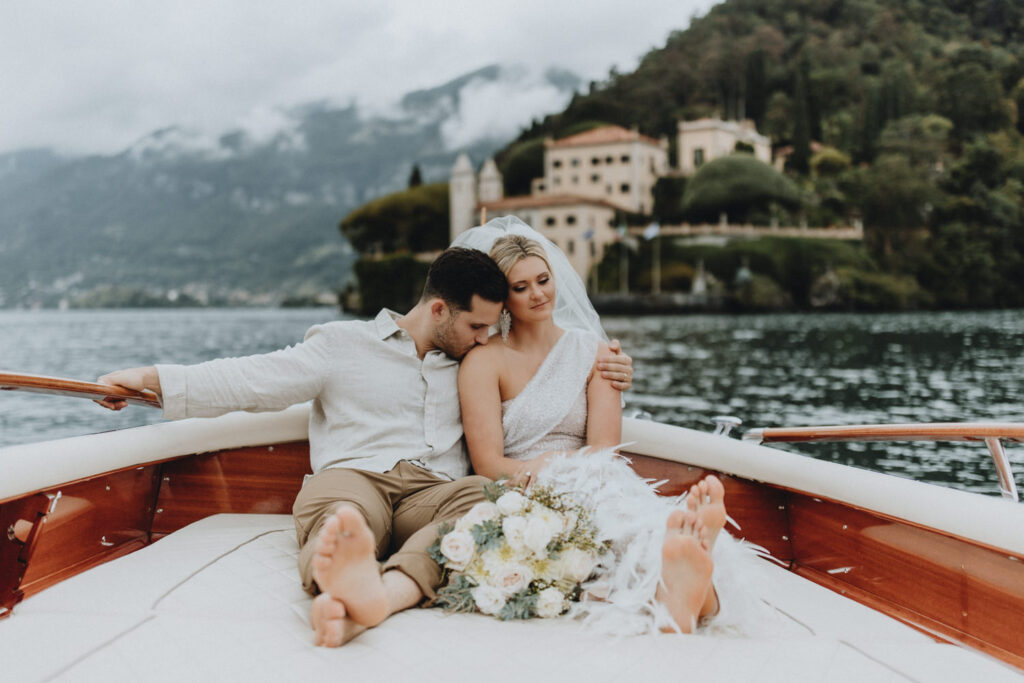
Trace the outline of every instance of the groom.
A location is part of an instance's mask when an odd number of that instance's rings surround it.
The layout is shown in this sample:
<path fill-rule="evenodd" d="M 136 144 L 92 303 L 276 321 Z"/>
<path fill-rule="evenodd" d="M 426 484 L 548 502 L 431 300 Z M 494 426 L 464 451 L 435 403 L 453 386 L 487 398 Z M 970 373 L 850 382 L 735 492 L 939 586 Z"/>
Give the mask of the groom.
<path fill-rule="evenodd" d="M 299 569 L 304 588 L 315 596 L 311 617 L 318 645 L 338 646 L 396 612 L 433 599 L 442 573 L 427 551 L 442 521 L 457 519 L 482 500 L 483 477 L 471 477 L 463 443 L 457 388 L 458 361 L 477 344 L 487 344 L 489 327 L 497 322 L 509 288 L 505 277 L 488 255 L 475 249 L 448 248 L 431 265 L 421 300 L 404 317 L 383 309 L 374 320 L 333 322 L 311 328 L 302 343 L 268 354 L 212 361 L 193 366 L 163 365 L 118 371 L 99 378 L 100 382 L 138 390 L 149 389 L 161 396 L 165 418 L 210 417 L 237 410 L 272 411 L 312 399 L 309 434 L 312 475 L 306 480 L 292 508 L 300 546 Z M 621 353 L 602 359 L 605 376 L 621 389 L 629 387 L 632 361 Z M 99 404 L 117 411 L 126 405 L 125 401 L 109 397 Z"/>

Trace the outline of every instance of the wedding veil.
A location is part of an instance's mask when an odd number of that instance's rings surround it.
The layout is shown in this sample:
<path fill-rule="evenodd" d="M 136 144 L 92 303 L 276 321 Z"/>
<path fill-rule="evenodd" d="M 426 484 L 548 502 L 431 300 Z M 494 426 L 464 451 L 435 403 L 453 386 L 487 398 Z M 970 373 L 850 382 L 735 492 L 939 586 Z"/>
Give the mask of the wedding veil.
<path fill-rule="evenodd" d="M 563 252 L 552 242 L 515 216 L 505 216 L 493 219 L 481 226 L 472 228 L 458 235 L 451 246 L 477 249 L 489 254 L 494 243 L 500 238 L 510 234 L 519 234 L 540 243 L 546 253 L 556 285 L 556 301 L 553 313 L 554 321 L 560 328 L 588 331 L 607 342 L 608 338 L 602 327 L 599 317 L 588 297 L 584 283 L 571 265 Z"/>

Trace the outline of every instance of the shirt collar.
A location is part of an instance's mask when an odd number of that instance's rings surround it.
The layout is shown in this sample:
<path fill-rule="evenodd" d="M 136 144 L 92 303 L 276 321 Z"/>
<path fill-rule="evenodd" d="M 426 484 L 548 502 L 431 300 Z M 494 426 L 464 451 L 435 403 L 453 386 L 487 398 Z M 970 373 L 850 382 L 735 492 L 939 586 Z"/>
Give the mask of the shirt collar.
<path fill-rule="evenodd" d="M 403 316 L 387 308 L 382 308 L 374 320 L 375 327 L 378 337 L 383 340 L 388 338 L 397 333 L 405 331 L 397 325 L 397 321 L 403 317 Z"/>

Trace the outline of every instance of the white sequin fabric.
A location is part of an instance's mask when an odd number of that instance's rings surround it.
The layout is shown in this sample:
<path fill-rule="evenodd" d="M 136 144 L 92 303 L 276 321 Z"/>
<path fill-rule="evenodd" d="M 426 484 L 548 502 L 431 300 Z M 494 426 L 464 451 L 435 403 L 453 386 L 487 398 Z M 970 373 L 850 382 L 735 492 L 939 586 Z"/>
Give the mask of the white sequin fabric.
<path fill-rule="evenodd" d="M 526 459 L 543 452 L 555 450 L 562 451 L 577 450 L 585 445 L 587 417 L 587 381 L 598 350 L 598 338 L 585 332 L 570 330 L 563 334 L 524 389 L 517 396 L 502 403 L 505 457 L 517 459 Z"/>

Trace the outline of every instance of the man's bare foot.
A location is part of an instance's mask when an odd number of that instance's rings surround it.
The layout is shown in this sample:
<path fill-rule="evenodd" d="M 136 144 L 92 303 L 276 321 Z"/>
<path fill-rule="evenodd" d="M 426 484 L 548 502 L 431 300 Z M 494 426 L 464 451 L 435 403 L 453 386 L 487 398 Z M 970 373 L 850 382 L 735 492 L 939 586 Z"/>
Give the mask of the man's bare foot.
<path fill-rule="evenodd" d="M 360 512 L 350 506 L 342 506 L 324 524 L 316 540 L 316 552 L 313 558 L 313 575 L 321 591 L 343 604 L 347 618 L 365 627 L 376 626 L 390 614 L 388 601 L 375 555 L 375 545 L 373 536 Z"/>
<path fill-rule="evenodd" d="M 710 593 L 713 563 L 706 545 L 706 533 L 696 511 L 677 509 L 672 511 L 666 523 L 666 534 L 662 550 L 662 564 L 661 581 L 655 599 L 665 604 L 676 623 L 684 633 L 692 632 Z M 668 632 L 672 629 L 662 629 Z"/>
<path fill-rule="evenodd" d="M 314 599 L 311 611 L 311 621 L 315 634 L 314 644 L 318 646 L 331 647 L 338 647 L 346 643 L 364 631 L 365 627 L 348 618 L 344 603 L 325 593 L 321 593 Z"/>
<path fill-rule="evenodd" d="M 687 509 L 695 513 L 702 524 L 707 536 L 707 546 L 709 553 L 713 548 L 719 533 L 726 523 L 726 509 L 724 503 L 724 487 L 720 480 L 714 475 L 709 475 L 691 487 L 685 500 Z"/>

